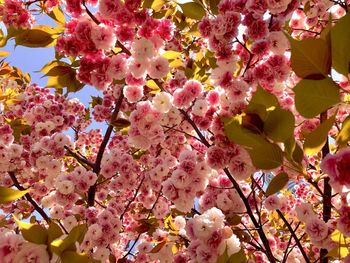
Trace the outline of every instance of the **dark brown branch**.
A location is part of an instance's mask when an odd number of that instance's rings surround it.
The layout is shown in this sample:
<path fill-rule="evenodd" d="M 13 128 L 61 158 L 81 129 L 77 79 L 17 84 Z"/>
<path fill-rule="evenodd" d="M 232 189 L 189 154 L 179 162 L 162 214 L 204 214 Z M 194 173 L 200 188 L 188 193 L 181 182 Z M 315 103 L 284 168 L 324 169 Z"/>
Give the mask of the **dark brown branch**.
<path fill-rule="evenodd" d="M 84 158 L 71 150 L 68 146 L 64 146 L 64 147 L 70 155 L 76 159 L 79 163 L 87 165 L 91 167 L 92 168 L 94 168 L 94 164 L 88 160 L 89 159 Z"/>
<path fill-rule="evenodd" d="M 224 171 L 232 183 L 235 189 L 242 200 L 244 204 L 248 214 L 255 228 L 257 228 L 257 231 L 265 249 L 265 253 L 269 260 L 269 262 L 276 262 L 276 261 L 275 257 L 274 257 L 270 247 L 269 242 L 261 225 L 257 222 L 247 198 L 245 196 L 239 185 L 233 177 L 227 168 L 225 168 Z"/>
<path fill-rule="evenodd" d="M 331 217 L 331 213 L 332 205 L 331 201 L 332 197 L 332 189 L 329 183 L 330 178 L 327 176 L 324 180 L 324 188 L 323 201 L 322 199 L 323 205 L 323 218 L 324 222 L 328 222 L 328 221 Z M 328 250 L 324 248 L 320 250 L 320 263 L 328 263 L 329 261 L 327 254 L 328 254 Z M 322 158 L 323 160 L 330 151 L 329 148 L 329 143 L 328 136 L 325 144 L 322 149 Z M 325 122 L 327 119 L 327 111 L 326 111 L 322 113 L 321 112 L 320 119 L 321 123 Z"/>
<path fill-rule="evenodd" d="M 187 112 L 182 109 L 179 110 L 184 117 L 186 121 L 190 123 L 190 124 L 196 132 L 201 141 L 206 147 L 210 147 L 211 146 L 208 141 L 207 141 L 205 137 L 198 128 L 196 124 L 194 122 L 190 117 Z"/>
<path fill-rule="evenodd" d="M 29 193 L 27 193 L 24 195 L 27 200 L 42 217 L 48 224 L 49 222 L 50 224 L 51 220 L 41 207 L 37 204 L 35 200 L 31 197 Z M 25 188 L 21 186 L 16 177 L 14 172 L 8 172 L 9 175 L 13 182 L 15 187 L 19 190 L 24 191 L 22 190 L 26 190 Z"/>
<path fill-rule="evenodd" d="M 98 25 L 101 23 L 91 12 L 87 7 L 86 4 L 85 0 L 82 1 L 84 8 L 85 6 L 85 9 L 90 18 Z"/>
<path fill-rule="evenodd" d="M 113 124 L 117 117 L 123 100 L 123 92 L 121 91 L 118 99 L 115 105 L 115 108 L 112 114 L 111 118 L 110 123 L 107 129 L 102 142 L 99 149 L 94 166 L 93 172 L 97 174 L 97 176 L 100 172 L 101 168 L 101 163 L 105 149 L 107 145 L 111 135 L 114 127 Z M 92 206 L 94 205 L 96 189 L 96 183 L 88 189 L 88 206 Z"/>

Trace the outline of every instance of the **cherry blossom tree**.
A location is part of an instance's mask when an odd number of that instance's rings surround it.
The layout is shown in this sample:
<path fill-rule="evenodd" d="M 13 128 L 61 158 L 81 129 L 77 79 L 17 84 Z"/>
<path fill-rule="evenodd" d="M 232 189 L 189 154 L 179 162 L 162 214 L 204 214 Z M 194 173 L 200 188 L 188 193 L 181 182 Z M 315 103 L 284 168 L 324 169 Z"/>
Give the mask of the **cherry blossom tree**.
<path fill-rule="evenodd" d="M 350 86 L 349 82 L 350 58 L 350 0 L 198 0 L 179 2 L 167 0 L 2 0 L 0 7 L 0 16 L 4 25 L 0 35 L 0 47 L 14 44 L 31 48 L 54 47 L 56 56 L 39 70 L 48 79 L 45 88 L 31 82 L 30 74 L 6 62 L 7 52 L 1 50 L 0 88 L 0 261 L 4 263 L 80 263 L 173 262 L 177 263 L 276 262 L 350 262 L 349 248 L 350 240 Z M 79 101 L 76 91 L 87 90 L 87 85 L 99 90 L 99 96 L 92 96 L 88 106 Z M 53 26 L 37 23 L 39 17 L 52 20 Z M 96 128 L 98 123 L 106 125 L 104 129 Z"/>

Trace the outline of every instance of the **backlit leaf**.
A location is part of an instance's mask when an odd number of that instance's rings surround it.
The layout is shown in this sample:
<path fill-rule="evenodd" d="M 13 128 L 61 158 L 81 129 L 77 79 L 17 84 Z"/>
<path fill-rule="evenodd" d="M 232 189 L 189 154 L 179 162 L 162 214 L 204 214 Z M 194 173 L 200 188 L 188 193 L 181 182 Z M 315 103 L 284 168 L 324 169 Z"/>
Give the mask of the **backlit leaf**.
<path fill-rule="evenodd" d="M 15 44 L 33 48 L 54 46 L 55 42 L 55 41 L 57 33 L 52 27 L 45 25 L 39 25 L 41 26 L 32 27 L 34 28 L 24 30 L 20 33 L 16 35 L 15 36 Z"/>
<path fill-rule="evenodd" d="M 298 112 L 304 117 L 308 118 L 312 118 L 331 107 L 340 101 L 339 89 L 336 83 L 334 83 L 330 78 L 326 78 L 322 80 L 310 80 L 304 79 L 299 82 L 294 88 L 295 98 L 295 105 Z"/>
<path fill-rule="evenodd" d="M 293 70 L 299 77 L 304 78 L 308 78 L 313 79 L 315 78 L 326 77 L 330 71 L 331 67 L 331 49 L 326 40 L 320 38 L 316 39 L 312 38 L 299 41 L 294 39 L 288 35 L 287 36 L 289 39 L 291 46 L 291 65 Z"/>
<path fill-rule="evenodd" d="M 25 194 L 29 192 L 29 190 L 25 190 L 23 191 L 17 190 L 10 188 L 0 186 L 0 204 L 1 204 L 13 201 L 18 199 L 25 195 Z"/>
<path fill-rule="evenodd" d="M 91 259 L 85 254 L 81 253 L 78 253 L 74 251 L 66 251 L 62 253 L 61 258 L 61 263 L 99 263 L 102 261 Z"/>
<path fill-rule="evenodd" d="M 266 190 L 266 196 L 269 196 L 274 194 L 278 192 L 284 188 L 287 184 L 289 180 L 288 174 L 283 172 L 276 175 L 270 182 Z"/>
<path fill-rule="evenodd" d="M 350 44 L 350 14 L 348 13 L 343 17 L 341 18 L 331 30 L 331 35 L 332 57 L 332 65 L 336 71 L 346 76 L 349 72 L 350 54 L 350 48 L 349 50 Z"/>
<path fill-rule="evenodd" d="M 185 16 L 189 18 L 197 20 L 201 20 L 206 14 L 206 12 L 203 7 L 199 3 L 193 2 L 187 2 L 189 3 L 179 4 L 178 4 L 181 8 Z"/>
<path fill-rule="evenodd" d="M 40 225 L 36 224 L 26 223 L 28 222 L 23 222 L 14 217 L 14 219 L 16 222 L 19 228 L 24 239 L 30 242 L 38 244 L 46 244 L 48 239 L 48 233 L 46 229 Z"/>
<path fill-rule="evenodd" d="M 346 145 L 347 143 L 350 139 L 350 116 L 349 116 L 343 121 L 341 129 L 336 139 L 337 144 L 340 145 Z"/>
<path fill-rule="evenodd" d="M 87 230 L 87 228 L 85 224 L 81 224 L 73 228 L 70 232 L 67 237 L 62 240 L 63 239 L 58 239 L 52 242 L 51 243 L 51 248 L 50 248 L 55 254 L 60 255 L 65 251 L 67 250 L 74 251 L 76 250 L 76 246 L 75 243 L 78 242 L 82 242 L 84 236 Z"/>
<path fill-rule="evenodd" d="M 305 136 L 304 148 L 304 152 L 308 155 L 310 156 L 315 154 L 319 152 L 327 141 L 328 133 L 332 127 L 335 121 L 335 115 L 334 115 L 319 125 L 316 129 Z"/>
<path fill-rule="evenodd" d="M 265 143 L 255 146 L 251 149 L 247 149 L 253 164 L 256 168 L 270 170 L 268 169 L 273 169 L 278 167 L 282 164 L 283 160 L 283 153 L 281 149 L 277 144 L 271 143 L 266 141 Z"/>
<path fill-rule="evenodd" d="M 274 140 L 275 141 L 283 142 L 294 135 L 294 130 L 295 122 L 294 115 L 289 111 L 278 107 L 274 110 L 270 112 L 269 113 L 266 120 L 264 124 L 264 130 L 268 137 Z"/>

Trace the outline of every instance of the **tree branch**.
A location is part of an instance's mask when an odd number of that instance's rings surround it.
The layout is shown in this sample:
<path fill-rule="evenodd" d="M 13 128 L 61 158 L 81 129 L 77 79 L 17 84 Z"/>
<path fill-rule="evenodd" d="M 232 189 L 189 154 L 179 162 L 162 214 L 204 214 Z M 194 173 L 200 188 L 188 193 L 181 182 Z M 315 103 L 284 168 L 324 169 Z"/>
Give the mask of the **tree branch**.
<path fill-rule="evenodd" d="M 41 207 L 37 204 L 35 200 L 31 197 L 29 193 L 27 193 L 24 195 L 27 200 L 42 217 L 48 224 L 52 221 L 51 220 Z M 13 182 L 15 187 L 19 190 L 24 191 L 22 190 L 26 190 L 25 188 L 21 186 L 16 177 L 14 172 L 8 172 L 9 175 Z"/>
<path fill-rule="evenodd" d="M 94 166 L 93 172 L 97 174 L 97 176 L 100 172 L 101 168 L 101 163 L 105 149 L 107 145 L 111 135 L 114 127 L 113 124 L 117 117 L 123 100 L 123 93 L 121 89 L 119 97 L 116 103 L 115 108 L 112 114 L 111 118 L 110 123 L 107 129 L 102 142 L 99 149 Z M 96 189 L 96 183 L 88 189 L 88 206 L 92 206 L 94 205 Z"/>
<path fill-rule="evenodd" d="M 331 201 L 332 197 L 332 189 L 329 183 L 330 179 L 328 176 L 324 179 L 324 188 L 323 201 L 322 199 L 323 205 L 323 218 L 324 222 L 328 222 L 328 221 L 331 217 L 331 213 L 332 205 Z M 328 263 L 329 261 L 327 254 L 328 254 L 328 250 L 324 248 L 320 250 L 320 263 Z M 325 144 L 322 149 L 322 158 L 323 160 L 330 151 L 329 148 L 329 143 L 328 136 Z M 320 122 L 322 123 L 327 120 L 327 111 L 321 113 L 320 118 Z"/>

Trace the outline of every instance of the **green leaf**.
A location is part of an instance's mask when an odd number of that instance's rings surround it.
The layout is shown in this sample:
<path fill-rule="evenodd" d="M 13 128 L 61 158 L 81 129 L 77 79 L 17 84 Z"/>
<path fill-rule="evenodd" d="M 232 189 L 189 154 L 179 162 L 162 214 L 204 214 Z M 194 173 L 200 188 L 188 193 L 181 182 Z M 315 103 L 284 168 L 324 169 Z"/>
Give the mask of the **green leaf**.
<path fill-rule="evenodd" d="M 272 94 L 266 91 L 260 86 L 259 85 L 257 89 L 254 93 L 252 97 L 248 106 L 248 110 L 251 103 L 258 104 L 265 106 L 266 110 L 270 108 L 278 105 L 278 99 Z"/>
<path fill-rule="evenodd" d="M 264 124 L 264 130 L 268 137 L 274 140 L 274 141 L 283 142 L 287 140 L 289 138 L 294 136 L 294 132 L 295 120 L 294 116 L 290 111 L 282 109 L 278 107 L 274 110 L 270 112 L 269 113 L 266 120 Z"/>
<path fill-rule="evenodd" d="M 64 14 L 59 6 L 57 6 L 53 8 L 51 12 L 47 13 L 49 17 L 50 16 L 53 20 L 54 19 L 57 24 L 65 24 L 65 18 Z"/>
<path fill-rule="evenodd" d="M 31 126 L 24 123 L 25 122 L 21 119 L 14 119 L 10 121 L 9 124 L 11 127 L 13 131 L 13 135 L 15 139 L 16 142 L 19 142 L 21 135 L 29 134 L 31 131 Z"/>
<path fill-rule="evenodd" d="M 256 168 L 270 170 L 268 169 L 273 169 L 278 167 L 282 164 L 283 160 L 283 153 L 281 149 L 277 144 L 271 143 L 266 141 L 265 143 L 258 145 L 254 146 L 252 149 L 248 149 L 248 152 L 251 158 L 253 164 Z"/>
<path fill-rule="evenodd" d="M 63 235 L 63 231 L 61 229 L 56 223 L 52 222 L 49 223 L 48 232 L 48 243 L 51 244 L 51 242 Z"/>
<path fill-rule="evenodd" d="M 245 255 L 244 250 L 242 249 L 238 252 L 229 256 L 228 257 L 227 249 L 228 248 L 226 248 L 224 253 L 218 257 L 216 263 L 244 263 L 248 260 L 247 259 Z"/>
<path fill-rule="evenodd" d="M 25 190 L 23 191 L 17 190 L 10 188 L 0 186 L 0 204 L 2 204 L 16 200 L 20 198 L 25 195 L 25 194 L 29 192 L 29 190 Z"/>
<path fill-rule="evenodd" d="M 43 227 L 37 224 L 32 224 L 20 221 L 15 216 L 13 217 L 19 228 L 24 239 L 30 242 L 38 244 L 47 244 L 48 236 L 48 231 Z"/>
<path fill-rule="evenodd" d="M 340 96 L 338 86 L 330 78 L 326 78 L 322 80 L 310 80 L 304 79 L 299 82 L 294 88 L 295 98 L 295 105 L 298 112 L 304 117 L 308 118 L 312 118 L 331 107 L 340 101 Z"/>
<path fill-rule="evenodd" d="M 201 20 L 206 14 L 206 12 L 203 7 L 199 3 L 193 2 L 187 2 L 189 3 L 179 4 L 178 4 L 181 8 L 185 16 L 189 18 L 197 20 Z"/>
<path fill-rule="evenodd" d="M 145 0 L 143 3 L 143 7 L 146 8 L 150 8 L 154 10 L 155 12 L 159 12 L 166 3 L 166 1 L 164 0 Z"/>
<path fill-rule="evenodd" d="M 335 259 L 342 259 L 346 257 L 349 253 L 348 247 L 342 246 L 340 245 L 330 250 L 327 254 L 327 256 L 331 257 Z"/>
<path fill-rule="evenodd" d="M 319 152 L 322 148 L 326 142 L 327 140 L 329 130 L 331 129 L 335 121 L 335 115 L 334 115 L 319 125 L 316 129 L 305 136 L 304 148 L 304 152 L 308 155 L 311 156 Z"/>
<path fill-rule="evenodd" d="M 82 224 L 73 228 L 65 239 L 58 239 L 53 241 L 50 246 L 51 250 L 52 251 L 56 254 L 60 256 L 61 254 L 67 250 L 74 251 L 76 250 L 76 246 L 75 243 L 78 242 L 80 243 L 82 241 L 85 234 L 87 230 L 86 224 Z"/>
<path fill-rule="evenodd" d="M 42 25 L 34 27 L 32 29 L 28 29 L 24 30 L 15 36 L 15 44 L 33 48 L 54 46 L 56 37 L 53 36 L 58 34 L 57 33 L 54 28 L 51 27 L 46 25 Z"/>
<path fill-rule="evenodd" d="M 266 196 L 270 196 L 278 192 L 284 188 L 287 184 L 289 180 L 288 174 L 283 172 L 278 174 L 277 174 L 270 182 L 266 190 Z"/>
<path fill-rule="evenodd" d="M 326 77 L 330 73 L 331 67 L 331 49 L 326 40 L 320 38 L 318 39 L 310 38 L 312 39 L 306 39 L 299 41 L 294 39 L 287 34 L 286 34 L 290 42 L 291 46 L 291 65 L 293 70 L 298 76 L 302 78 L 317 79 Z"/>
<path fill-rule="evenodd" d="M 350 116 L 349 116 L 343 121 L 341 129 L 336 139 L 336 142 L 338 145 L 345 146 L 350 139 Z"/>
<path fill-rule="evenodd" d="M 64 75 L 71 72 L 73 70 L 69 67 L 71 66 L 55 66 L 51 68 L 45 75 L 46 76 L 57 76 Z"/>
<path fill-rule="evenodd" d="M 336 71 L 346 76 L 347 76 L 349 72 L 350 52 L 350 48 L 349 50 L 350 44 L 350 15 L 348 12 L 345 16 L 340 19 L 337 23 L 331 30 L 331 36 L 332 58 L 332 65 Z"/>
<path fill-rule="evenodd" d="M 74 251 L 66 251 L 62 253 L 61 258 L 61 263 L 99 263 L 102 261 L 91 259 L 85 254 L 81 253 L 78 253 Z"/>
<path fill-rule="evenodd" d="M 226 136 L 233 142 L 238 144 L 241 145 L 252 148 L 258 145 L 264 145 L 266 141 L 261 135 L 254 133 L 251 131 L 240 126 L 242 119 L 240 116 L 237 116 L 232 118 L 224 120 L 224 128 Z"/>
<path fill-rule="evenodd" d="M 217 15 L 219 13 L 218 10 L 218 6 L 220 2 L 220 0 L 209 0 L 209 5 L 211 12 L 215 15 Z"/>
<path fill-rule="evenodd" d="M 300 146 L 296 143 L 294 137 L 290 137 L 289 139 L 284 142 L 285 150 L 286 154 L 287 152 L 287 157 L 289 157 L 289 160 L 292 160 L 299 164 L 301 163 L 304 157 L 304 153 Z"/>

